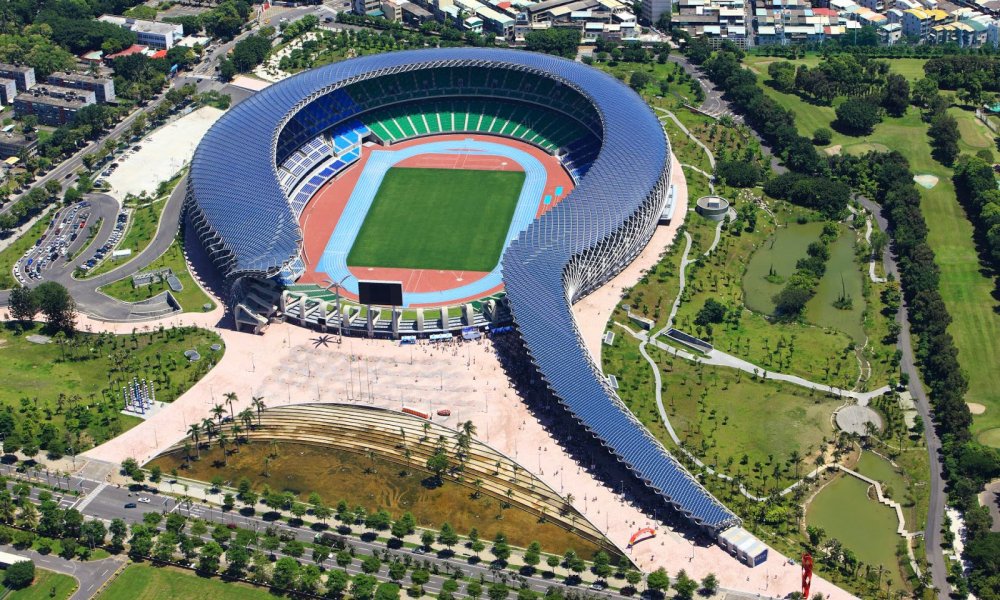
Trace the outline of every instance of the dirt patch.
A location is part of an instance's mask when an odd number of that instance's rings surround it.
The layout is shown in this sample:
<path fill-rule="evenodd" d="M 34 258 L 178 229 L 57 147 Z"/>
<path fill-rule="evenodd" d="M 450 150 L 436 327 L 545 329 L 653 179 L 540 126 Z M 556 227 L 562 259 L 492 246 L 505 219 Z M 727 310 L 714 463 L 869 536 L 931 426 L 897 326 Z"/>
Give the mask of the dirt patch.
<path fill-rule="evenodd" d="M 832 156 L 838 155 L 841 153 L 842 145 L 838 144 L 828 147 L 824 151 L 827 155 Z"/>
<path fill-rule="evenodd" d="M 25 339 L 31 343 L 40 344 L 47 344 L 51 342 L 51 338 L 47 336 L 41 335 L 28 335 Z"/>
<path fill-rule="evenodd" d="M 976 415 L 980 415 L 986 413 L 986 406 L 982 404 L 976 403 L 971 403 L 970 401 L 967 405 L 971 414 Z"/>

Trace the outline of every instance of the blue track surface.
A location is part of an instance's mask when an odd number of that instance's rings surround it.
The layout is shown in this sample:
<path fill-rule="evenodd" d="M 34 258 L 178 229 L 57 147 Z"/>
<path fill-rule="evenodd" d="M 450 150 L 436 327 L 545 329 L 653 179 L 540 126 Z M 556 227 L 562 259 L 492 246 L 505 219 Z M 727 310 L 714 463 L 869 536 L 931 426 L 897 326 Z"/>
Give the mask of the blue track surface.
<path fill-rule="evenodd" d="M 447 141 L 431 142 L 395 151 L 376 151 L 372 152 L 317 265 L 317 271 L 325 273 L 335 282 L 350 274 L 346 260 L 384 178 L 389 169 L 406 159 L 425 154 L 475 154 L 501 156 L 522 165 L 526 176 L 504 243 L 504 248 L 533 221 L 545 186 L 547 174 L 544 166 L 528 153 L 506 145 L 468 139 L 460 141 Z M 483 296 L 502 283 L 501 271 L 499 261 L 487 276 L 468 284 L 442 291 L 404 293 L 404 306 L 426 304 L 449 304 L 462 299 Z M 358 294 L 357 278 L 351 277 L 343 286 L 352 294 Z"/>

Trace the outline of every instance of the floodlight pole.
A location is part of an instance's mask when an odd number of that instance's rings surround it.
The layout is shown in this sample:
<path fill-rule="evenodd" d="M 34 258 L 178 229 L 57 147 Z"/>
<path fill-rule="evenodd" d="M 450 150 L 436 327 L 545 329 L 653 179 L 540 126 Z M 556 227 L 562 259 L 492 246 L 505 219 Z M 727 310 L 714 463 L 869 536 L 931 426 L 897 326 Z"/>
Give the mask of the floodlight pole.
<path fill-rule="evenodd" d="M 342 343 L 343 337 L 343 317 L 339 290 L 347 279 L 353 275 L 348 274 L 335 283 L 331 278 L 326 278 L 326 282 L 329 283 L 327 290 L 328 292 L 330 287 L 334 287 L 337 312 L 339 342 Z"/>

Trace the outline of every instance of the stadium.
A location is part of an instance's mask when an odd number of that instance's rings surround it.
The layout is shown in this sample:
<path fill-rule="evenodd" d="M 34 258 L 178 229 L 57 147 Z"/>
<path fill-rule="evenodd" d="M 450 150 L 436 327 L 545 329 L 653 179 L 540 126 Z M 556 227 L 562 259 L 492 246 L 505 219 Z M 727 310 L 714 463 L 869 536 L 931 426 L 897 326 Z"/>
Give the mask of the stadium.
<path fill-rule="evenodd" d="M 307 71 L 269 87 L 237 105 L 215 124 L 196 149 L 188 180 L 185 216 L 223 280 L 238 328 L 260 331 L 275 317 L 314 327 L 382 337 L 429 337 L 478 327 L 509 334 L 547 393 L 661 501 L 706 533 L 726 539 L 741 521 L 709 493 L 626 409 L 585 349 L 570 306 L 611 279 L 642 251 L 660 221 L 671 216 L 670 147 L 659 122 L 639 96 L 610 76 L 579 63 L 523 51 L 453 48 L 370 55 Z M 359 303 L 363 280 L 402 281 L 402 300 L 383 306 Z M 767 558 L 764 553 L 739 557 L 752 565 Z"/>

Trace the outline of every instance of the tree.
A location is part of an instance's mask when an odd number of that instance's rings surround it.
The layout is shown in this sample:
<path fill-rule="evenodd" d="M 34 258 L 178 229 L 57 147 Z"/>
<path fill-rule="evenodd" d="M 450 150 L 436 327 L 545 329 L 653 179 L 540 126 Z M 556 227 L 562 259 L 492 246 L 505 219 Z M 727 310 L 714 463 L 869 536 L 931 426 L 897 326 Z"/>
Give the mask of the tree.
<path fill-rule="evenodd" d="M 24 287 L 17 287 L 11 290 L 9 298 L 9 304 L 11 317 L 18 321 L 32 321 L 39 311 L 39 307 L 36 295 L 28 288 Z"/>
<path fill-rule="evenodd" d="M 511 553 L 511 550 L 508 544 L 506 537 L 502 532 L 498 532 L 495 537 L 491 551 L 498 561 L 504 562 L 508 559 Z"/>
<path fill-rule="evenodd" d="M 532 541 L 527 548 L 523 556 L 524 563 L 533 569 L 540 563 L 541 559 L 540 555 L 541 549 L 540 543 L 536 541 Z"/>
<path fill-rule="evenodd" d="M 851 135 L 869 135 L 881 120 L 880 107 L 869 100 L 859 97 L 857 98 L 849 98 L 836 108 L 837 119 L 834 123 L 838 128 Z"/>
<path fill-rule="evenodd" d="M 375 577 L 362 573 L 360 573 L 354 576 L 351 586 L 351 593 L 354 600 L 370 600 L 374 597 L 377 581 Z"/>
<path fill-rule="evenodd" d="M 705 302 L 703 306 L 696 315 L 695 323 L 702 326 L 706 326 L 715 323 L 722 323 L 727 313 L 725 305 L 712 298 L 708 298 Z"/>
<path fill-rule="evenodd" d="M 813 294 L 811 290 L 796 286 L 788 285 L 772 297 L 773 303 L 774 301 L 776 313 L 788 318 L 793 318 L 799 315 L 804 308 L 807 302 L 811 299 Z"/>
<path fill-rule="evenodd" d="M 931 139 L 934 157 L 944 165 L 949 166 L 954 163 L 960 152 L 958 141 L 960 137 L 957 120 L 946 112 L 940 112 L 932 118 L 928 134 Z"/>
<path fill-rule="evenodd" d="M 218 572 L 220 563 L 220 558 L 223 553 L 222 547 L 217 543 L 213 541 L 205 544 L 200 551 L 197 569 L 200 573 L 207 574 L 214 574 Z"/>
<path fill-rule="evenodd" d="M 701 588 L 706 595 L 711 596 L 716 594 L 719 588 L 719 583 L 717 578 L 714 573 L 710 573 L 701 580 Z"/>
<path fill-rule="evenodd" d="M 450 549 L 453 546 L 458 543 L 459 537 L 457 533 L 451 525 L 447 522 L 442 524 L 440 532 L 438 536 L 437 541 Z"/>
<path fill-rule="evenodd" d="M 426 464 L 427 469 L 434 473 L 436 479 L 440 483 L 442 474 L 449 468 L 449 461 L 448 456 L 445 450 L 439 447 L 432 456 L 427 459 Z"/>
<path fill-rule="evenodd" d="M 11 565 L 5 570 L 3 581 L 4 585 L 12 589 L 21 589 L 30 586 L 35 577 L 35 566 L 33 562 L 29 560 L 24 560 Z"/>
<path fill-rule="evenodd" d="M 755 161 L 749 160 L 721 160 L 717 162 L 715 172 L 716 177 L 732 187 L 747 188 L 757 185 L 761 178 L 761 169 Z"/>
<path fill-rule="evenodd" d="M 400 586 L 394 583 L 384 582 L 377 585 L 375 593 L 375 600 L 397 600 L 400 596 Z"/>
<path fill-rule="evenodd" d="M 288 557 L 283 557 L 276 562 L 274 568 L 271 581 L 272 585 L 280 589 L 291 590 L 295 588 L 299 573 L 299 564 L 295 559 Z"/>
<path fill-rule="evenodd" d="M 661 567 L 650 573 L 647 577 L 647 587 L 651 590 L 663 593 L 669 590 L 670 583 L 670 579 L 665 570 Z"/>
<path fill-rule="evenodd" d="M 334 598 L 341 598 L 348 587 L 349 577 L 345 570 L 339 569 L 331 569 L 328 573 L 326 583 L 327 597 Z"/>
<path fill-rule="evenodd" d="M 901 75 L 894 73 L 890 73 L 887 77 L 882 105 L 891 116 L 900 117 L 904 115 L 910 102 L 910 89 L 908 81 Z"/>
<path fill-rule="evenodd" d="M 41 311 L 45 316 L 49 326 L 56 330 L 72 333 L 75 327 L 76 311 L 76 304 L 65 287 L 57 282 L 47 281 L 37 286 L 32 292 Z"/>
<path fill-rule="evenodd" d="M 595 553 L 593 557 L 593 571 L 600 579 L 605 579 L 612 574 L 612 568 L 610 564 L 610 559 L 607 553 L 602 550 Z"/>
<path fill-rule="evenodd" d="M 652 81 L 652 76 L 645 72 L 640 70 L 632 73 L 629 79 L 629 86 L 638 93 L 641 93 Z"/>
<path fill-rule="evenodd" d="M 576 28 L 553 27 L 546 29 L 528 31 L 525 35 L 525 48 L 530 51 L 541 52 L 561 56 L 565 58 L 574 58 L 577 54 L 581 36 L 580 30 Z"/>
<path fill-rule="evenodd" d="M 812 142 L 816 145 L 823 146 L 830 144 L 832 140 L 833 133 L 830 129 L 823 127 L 816 129 L 813 134 Z"/>
<path fill-rule="evenodd" d="M 681 569 L 678 573 L 673 585 L 674 589 L 676 593 L 675 598 L 679 598 L 681 600 L 690 600 L 698 587 L 698 583 L 687 575 L 685 570 Z"/>

